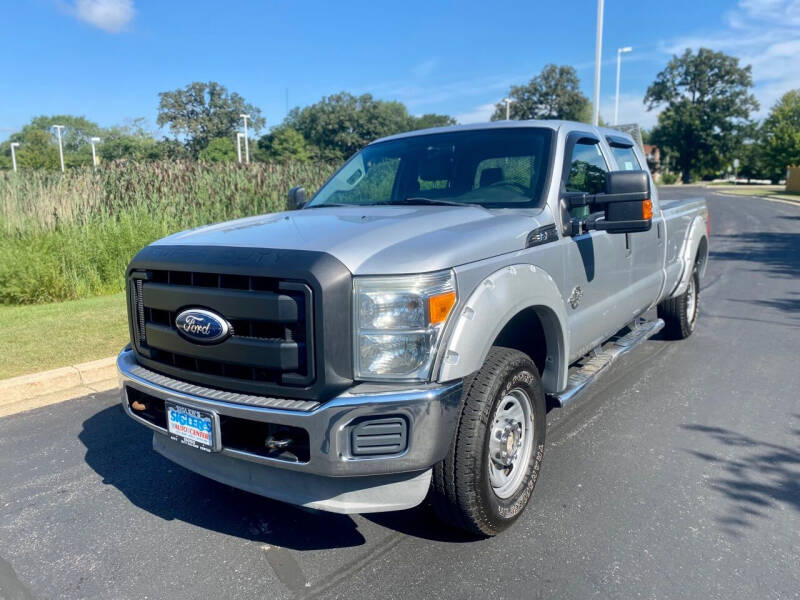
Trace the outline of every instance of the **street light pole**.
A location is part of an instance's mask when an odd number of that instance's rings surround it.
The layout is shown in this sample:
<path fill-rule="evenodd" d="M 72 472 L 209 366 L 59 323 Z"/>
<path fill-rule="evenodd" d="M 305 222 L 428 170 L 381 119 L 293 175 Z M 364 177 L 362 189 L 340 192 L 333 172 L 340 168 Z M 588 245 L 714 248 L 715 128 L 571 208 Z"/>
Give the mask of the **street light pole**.
<path fill-rule="evenodd" d="M 13 171 L 17 173 L 17 165 L 15 153 L 15 148 L 19 146 L 19 142 L 12 142 L 10 145 L 12 161 Z"/>
<path fill-rule="evenodd" d="M 248 131 L 247 126 L 247 120 L 251 116 L 248 114 L 241 114 L 240 116 L 244 121 L 244 134 L 245 156 L 245 160 L 246 164 L 250 164 L 249 157 Z"/>
<path fill-rule="evenodd" d="M 506 113 L 506 120 L 510 120 L 510 105 L 513 101 L 512 99 L 507 97 L 502 101 L 505 103 Z"/>
<path fill-rule="evenodd" d="M 601 68 L 602 46 L 603 22 L 604 0 L 598 0 L 597 6 L 596 41 L 594 81 L 594 96 L 592 120 L 592 125 L 597 126 L 599 122 L 599 104 L 600 84 Z"/>
<path fill-rule="evenodd" d="M 59 147 L 60 163 L 62 174 L 65 170 L 64 161 L 61 130 L 65 127 L 62 125 L 53 125 L 52 127 L 56 129 L 57 133 Z"/>
<path fill-rule="evenodd" d="M 241 146 L 242 138 L 244 134 L 240 132 L 237 132 L 237 151 L 238 163 L 242 164 L 242 157 Z"/>
<path fill-rule="evenodd" d="M 93 169 L 94 167 L 96 170 L 97 164 L 96 151 L 95 147 L 95 143 L 100 141 L 100 137 L 91 137 L 90 140 L 92 152 Z"/>
<path fill-rule="evenodd" d="M 621 55 L 632 51 L 632 47 L 628 46 L 629 47 L 619 48 L 617 51 L 617 62 L 616 85 L 615 103 L 614 118 L 614 125 L 618 124 L 619 96 L 620 81 L 621 63 Z"/>

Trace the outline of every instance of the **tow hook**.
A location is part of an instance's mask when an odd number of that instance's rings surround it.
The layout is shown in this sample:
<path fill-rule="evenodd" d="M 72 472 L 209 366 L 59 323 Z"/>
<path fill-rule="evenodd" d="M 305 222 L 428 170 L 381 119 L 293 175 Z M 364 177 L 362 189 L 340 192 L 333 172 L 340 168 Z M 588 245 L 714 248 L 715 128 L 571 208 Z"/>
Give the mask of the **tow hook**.
<path fill-rule="evenodd" d="M 277 439 L 272 434 L 266 438 L 265 442 L 265 446 L 271 450 L 284 450 L 293 444 L 294 440 L 290 438 Z"/>

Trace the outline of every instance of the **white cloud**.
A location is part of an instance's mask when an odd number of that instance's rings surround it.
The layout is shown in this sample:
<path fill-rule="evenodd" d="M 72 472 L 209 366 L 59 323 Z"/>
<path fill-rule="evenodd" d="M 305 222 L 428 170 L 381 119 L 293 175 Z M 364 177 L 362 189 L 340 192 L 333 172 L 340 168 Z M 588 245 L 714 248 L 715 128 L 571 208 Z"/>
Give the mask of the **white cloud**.
<path fill-rule="evenodd" d="M 446 81 L 438 81 L 433 85 L 427 85 L 420 82 L 399 81 L 363 86 L 363 89 L 380 98 L 395 99 L 401 101 L 410 108 L 415 109 L 420 106 L 430 107 L 432 105 L 447 103 L 455 99 L 475 98 L 479 100 L 485 99 L 489 93 L 499 99 L 504 92 L 513 84 L 522 80 L 519 76 L 492 76 Z"/>
<path fill-rule="evenodd" d="M 487 103 L 478 106 L 469 111 L 453 115 L 459 124 L 463 124 L 487 122 L 489 121 L 495 109 L 495 103 Z"/>
<path fill-rule="evenodd" d="M 124 30 L 132 20 L 135 14 L 133 0 L 76 0 L 74 9 L 74 13 L 77 18 L 110 33 L 118 33 Z"/>
<path fill-rule="evenodd" d="M 657 123 L 658 110 L 648 111 L 643 102 L 644 92 L 639 94 L 625 93 L 620 93 L 619 112 L 619 122 L 622 124 L 628 124 L 635 123 L 644 128 L 649 129 Z M 601 97 L 600 108 L 600 115 L 606 123 L 613 123 L 614 115 L 614 95 L 605 97 Z"/>
<path fill-rule="evenodd" d="M 791 89 L 800 88 L 800 0 L 739 0 L 736 8 L 725 15 L 725 28 L 708 34 L 679 38 L 663 46 L 667 52 L 677 54 L 688 48 L 695 50 L 701 46 L 728 53 L 738 57 L 741 65 L 752 65 L 752 73 L 755 86 L 754 92 L 761 106 L 756 116 L 763 117 L 782 94 Z"/>
<path fill-rule="evenodd" d="M 415 78 L 420 79 L 426 78 L 431 75 L 434 70 L 438 64 L 438 60 L 434 59 L 429 59 L 413 67 L 412 72 Z"/>

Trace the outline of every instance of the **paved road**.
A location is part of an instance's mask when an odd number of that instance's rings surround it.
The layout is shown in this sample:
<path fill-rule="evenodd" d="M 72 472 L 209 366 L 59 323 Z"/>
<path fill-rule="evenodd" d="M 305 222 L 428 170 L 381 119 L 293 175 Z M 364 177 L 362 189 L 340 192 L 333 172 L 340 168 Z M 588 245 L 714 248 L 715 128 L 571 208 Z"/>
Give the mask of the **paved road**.
<path fill-rule="evenodd" d="M 544 470 L 531 505 L 513 529 L 493 539 L 475 542 L 441 529 L 425 508 L 402 513 L 352 517 L 306 512 L 217 484 L 172 465 L 151 451 L 149 433 L 124 417 L 113 394 L 98 395 L 0 419 L 0 596 L 27 598 L 303 598 L 581 598 L 800 598 L 800 207 L 749 198 L 711 196 L 712 252 L 696 335 L 683 342 L 650 341 L 600 388 L 575 406 L 550 412 Z M 680 189 L 665 194 L 700 194 L 702 190 Z"/>

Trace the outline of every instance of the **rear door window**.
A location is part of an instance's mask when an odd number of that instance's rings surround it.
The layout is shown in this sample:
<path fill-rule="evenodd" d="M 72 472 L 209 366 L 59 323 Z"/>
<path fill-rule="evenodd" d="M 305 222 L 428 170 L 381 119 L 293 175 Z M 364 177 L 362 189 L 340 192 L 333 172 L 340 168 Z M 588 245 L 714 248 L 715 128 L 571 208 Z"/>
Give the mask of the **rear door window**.
<path fill-rule="evenodd" d="M 642 168 L 636 155 L 632 147 L 613 146 L 612 144 L 611 149 L 617 164 L 619 170 L 628 171 L 641 170 Z"/>

